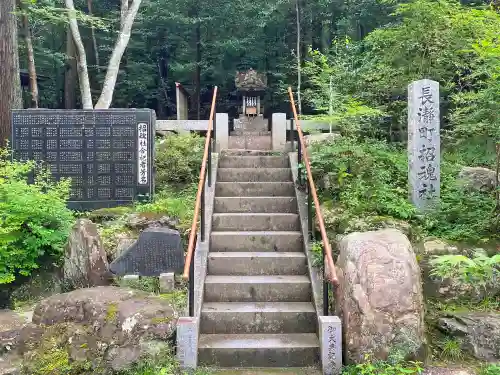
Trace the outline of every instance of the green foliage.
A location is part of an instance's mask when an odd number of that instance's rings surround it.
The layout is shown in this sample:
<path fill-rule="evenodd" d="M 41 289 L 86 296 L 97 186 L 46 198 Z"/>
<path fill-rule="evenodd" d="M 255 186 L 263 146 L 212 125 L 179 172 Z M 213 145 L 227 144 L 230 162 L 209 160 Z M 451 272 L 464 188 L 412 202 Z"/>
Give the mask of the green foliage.
<path fill-rule="evenodd" d="M 464 358 L 463 354 L 460 341 L 448 337 L 446 338 L 445 338 L 442 344 L 442 349 L 441 356 L 444 358 L 455 361 L 458 361 Z"/>
<path fill-rule="evenodd" d="M 479 375 L 495 375 L 500 374 L 500 364 L 489 364 L 487 365 L 483 365 L 480 370 Z"/>
<path fill-rule="evenodd" d="M 0 284 L 7 284 L 13 282 L 17 275 L 28 276 L 33 270 L 39 268 L 42 257 L 57 263 L 61 256 L 73 221 L 72 212 L 65 207 L 69 192 L 70 181 L 52 182 L 48 171 L 36 168 L 32 162 L 12 162 L 8 150 L 0 150 L 0 267 Z M 36 170 L 34 184 L 28 184 L 28 175 Z"/>
<path fill-rule="evenodd" d="M 188 134 L 182 135 L 168 136 L 160 140 L 157 144 L 155 165 L 156 167 L 156 178 L 155 183 L 157 188 L 161 189 L 167 184 L 171 185 L 192 183 L 198 180 L 200 171 L 204 148 L 204 138 L 196 135 Z"/>
<path fill-rule="evenodd" d="M 417 362 L 383 361 L 377 361 L 371 360 L 369 355 L 365 355 L 365 362 L 356 365 L 352 365 L 344 367 L 342 373 L 344 375 L 414 375 L 421 374 L 423 370 L 421 363 Z"/>
<path fill-rule="evenodd" d="M 325 188 L 321 191 L 324 201 L 331 201 L 330 205 L 340 208 L 335 220 L 329 220 L 335 233 L 345 233 L 360 228 L 366 230 L 378 228 L 388 224 L 396 227 L 401 220 L 411 223 L 413 233 L 424 233 L 453 240 L 478 241 L 496 240 L 500 236 L 494 214 L 495 200 L 490 194 L 481 192 L 465 192 L 456 181 L 460 166 L 445 159 L 442 163 L 442 184 L 440 205 L 433 211 L 423 216 L 418 214 L 408 199 L 407 158 L 406 150 L 395 147 L 384 142 L 369 140 L 360 140 L 343 137 L 334 142 L 313 144 L 310 148 L 311 163 L 315 180 L 322 181 Z"/>
<path fill-rule="evenodd" d="M 315 267 L 322 267 L 324 263 L 323 248 L 322 242 L 320 242 L 316 241 L 311 244 L 311 249 L 313 261 L 312 262 L 312 266 Z"/>
<path fill-rule="evenodd" d="M 437 256 L 430 260 L 430 264 L 432 267 L 431 275 L 443 278 L 449 278 L 454 280 L 459 283 L 471 286 L 478 289 L 496 285 L 500 277 L 500 253 L 489 257 L 483 252 L 479 251 L 475 253 L 473 259 L 463 255 L 447 255 Z"/>
<path fill-rule="evenodd" d="M 142 204 L 138 204 L 136 208 L 136 212 L 163 214 L 178 220 L 177 228 L 182 231 L 187 231 L 191 226 L 194 213 L 194 208 L 197 189 L 197 184 L 191 184 L 182 188 L 174 188 L 170 186 L 164 186 L 164 188 L 156 194 L 153 202 Z"/>
<path fill-rule="evenodd" d="M 121 277 L 118 281 L 118 285 L 121 286 L 139 290 L 152 293 L 158 293 L 159 289 L 159 279 L 156 277 L 141 277 L 137 280 L 125 280 Z"/>

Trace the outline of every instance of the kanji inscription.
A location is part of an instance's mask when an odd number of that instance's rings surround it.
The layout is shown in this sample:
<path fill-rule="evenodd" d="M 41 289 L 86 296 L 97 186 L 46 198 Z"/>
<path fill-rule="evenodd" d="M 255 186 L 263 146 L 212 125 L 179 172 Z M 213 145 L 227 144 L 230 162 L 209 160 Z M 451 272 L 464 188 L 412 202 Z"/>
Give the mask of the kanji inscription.
<path fill-rule="evenodd" d="M 154 190 L 152 173 L 155 118 L 154 111 L 147 109 L 71 110 L 29 109 L 31 110 L 12 110 L 12 145 L 15 158 L 22 160 L 33 160 L 47 165 L 56 179 L 71 178 L 72 182 L 69 203 L 70 208 L 84 210 L 113 206 L 130 202 L 141 196 L 151 196 Z"/>
<path fill-rule="evenodd" d="M 410 199 L 420 211 L 430 208 L 438 202 L 440 194 L 440 120 L 439 97 L 439 82 L 425 79 L 411 83 L 408 87 L 408 148 Z"/>

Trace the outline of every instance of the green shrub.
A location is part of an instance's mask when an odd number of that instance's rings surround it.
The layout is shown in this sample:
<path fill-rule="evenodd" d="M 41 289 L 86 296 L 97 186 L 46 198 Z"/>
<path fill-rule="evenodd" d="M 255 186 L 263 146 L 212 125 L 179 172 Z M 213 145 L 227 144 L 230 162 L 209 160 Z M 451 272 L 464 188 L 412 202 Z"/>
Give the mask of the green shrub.
<path fill-rule="evenodd" d="M 420 363 L 411 361 L 407 362 L 401 361 L 372 361 L 368 355 L 365 358 L 365 362 L 355 365 L 347 366 L 343 368 L 342 374 L 347 375 L 413 375 L 420 374 L 424 371 Z"/>
<path fill-rule="evenodd" d="M 60 260 L 73 220 L 73 214 L 66 206 L 70 185 L 70 181 L 52 182 L 48 172 L 37 168 L 35 180 L 33 184 L 28 183 L 28 174 L 35 171 L 35 165 L 31 162 L 11 162 L 9 150 L 0 150 L 0 284 L 8 284 L 14 281 L 17 275 L 28 276 L 35 269 L 39 268 L 42 257 L 55 261 Z"/>
<path fill-rule="evenodd" d="M 484 365 L 480 370 L 479 374 L 482 375 L 496 375 L 500 374 L 500 364 L 491 364 L 487 365 Z"/>
<path fill-rule="evenodd" d="M 431 275 L 443 278 L 449 278 L 458 283 L 467 285 L 479 289 L 485 289 L 489 286 L 495 286 L 498 282 L 500 278 L 500 254 L 493 255 L 492 257 L 488 257 L 485 253 L 479 251 L 475 253 L 473 259 L 462 255 L 447 255 L 437 256 L 430 260 L 430 264 L 432 267 Z"/>
<path fill-rule="evenodd" d="M 196 181 L 199 176 L 203 154 L 204 142 L 204 138 L 196 135 L 187 134 L 185 135 L 176 135 L 168 136 L 157 143 L 156 155 L 155 159 L 156 175 L 155 183 L 157 188 L 161 189 L 167 184 L 173 185 L 190 183 Z"/>
<path fill-rule="evenodd" d="M 419 214 L 408 199 L 408 182 L 407 151 L 383 142 L 343 137 L 329 143 L 315 143 L 310 148 L 310 156 L 314 178 L 322 188 L 321 192 L 323 201 L 332 201 L 332 205 L 341 208 L 337 215 L 341 223 L 363 222 L 368 229 L 375 229 L 380 221 L 387 221 L 388 219 L 403 220 L 411 223 L 414 231 L 453 240 L 484 242 L 500 239 L 500 232 L 494 212 L 495 200 L 491 193 L 464 191 L 456 181 L 460 168 L 455 159 L 447 161 L 447 154 L 443 155 L 441 166 L 441 195 L 440 204 L 437 209 L 424 215 Z M 356 226 L 345 224 L 339 225 L 337 232 L 343 233 L 349 231 Z"/>

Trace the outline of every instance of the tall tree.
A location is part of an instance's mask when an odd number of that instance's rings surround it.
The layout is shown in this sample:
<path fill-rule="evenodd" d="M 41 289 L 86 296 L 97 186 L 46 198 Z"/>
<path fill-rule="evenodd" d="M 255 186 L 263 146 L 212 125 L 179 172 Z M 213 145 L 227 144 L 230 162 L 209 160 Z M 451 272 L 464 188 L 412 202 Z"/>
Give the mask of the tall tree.
<path fill-rule="evenodd" d="M 28 70 L 29 75 L 30 99 L 30 108 L 38 108 L 39 100 L 39 95 L 37 77 L 34 53 L 32 38 L 28 14 L 26 11 L 25 5 L 22 0 L 18 0 L 18 5 L 21 11 L 22 27 L 22 34 L 24 41 L 26 50 Z"/>
<path fill-rule="evenodd" d="M 18 51 L 17 28 L 16 17 L 14 13 L 16 9 L 16 0 L 1 0 L 0 3 L 0 145 L 10 138 L 11 132 L 11 109 L 22 108 Z"/>

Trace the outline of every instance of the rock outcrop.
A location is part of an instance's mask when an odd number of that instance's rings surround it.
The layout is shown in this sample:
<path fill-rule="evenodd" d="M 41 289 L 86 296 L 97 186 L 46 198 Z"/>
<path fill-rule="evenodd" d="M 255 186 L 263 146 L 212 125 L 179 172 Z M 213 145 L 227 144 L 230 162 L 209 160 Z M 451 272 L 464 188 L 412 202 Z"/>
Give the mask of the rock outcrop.
<path fill-rule="evenodd" d="M 163 299 L 130 289 L 104 286 L 100 287 L 76 290 L 72 292 L 52 296 L 42 301 L 36 306 L 31 323 L 23 322 L 11 313 L 5 313 L 7 317 L 0 327 L 0 352 L 0 356 L 4 361 L 8 354 L 10 363 L 19 363 L 24 360 L 25 370 L 30 371 L 30 366 L 36 366 L 47 354 L 56 353 L 72 366 L 84 365 L 93 369 L 110 369 L 114 371 L 128 369 L 141 358 L 157 354 L 171 346 L 179 314 L 169 302 Z M 5 350 L 8 341 L 9 351 Z"/>
<path fill-rule="evenodd" d="M 361 233 L 352 233 L 344 237 L 340 243 L 340 254 L 337 262 L 340 285 L 336 301 L 336 313 L 341 317 L 346 353 L 347 363 L 363 363 L 365 354 L 370 354 L 377 359 L 386 359 L 392 355 L 425 360 L 426 354 L 423 298 L 420 273 L 415 254 L 408 239 L 401 231 L 394 229 L 385 229 L 381 230 Z"/>
<path fill-rule="evenodd" d="M 468 189 L 472 190 L 487 191 L 493 191 L 495 187 L 496 176 L 496 172 L 492 170 L 486 168 L 478 167 L 463 167 L 459 174 L 458 178 L 461 184 Z"/>
<path fill-rule="evenodd" d="M 74 225 L 69 237 L 66 251 L 63 271 L 65 282 L 74 287 L 87 287 L 109 285 L 111 275 L 109 271 L 109 266 L 106 253 L 99 235 L 97 225 L 87 219 L 79 219 Z"/>
<path fill-rule="evenodd" d="M 449 314 L 439 319 L 438 324 L 439 328 L 448 335 L 457 339 L 461 344 L 462 349 L 474 357 L 480 360 L 495 362 L 500 361 L 500 313 L 493 313 L 472 312 L 468 313 L 459 313 Z"/>

